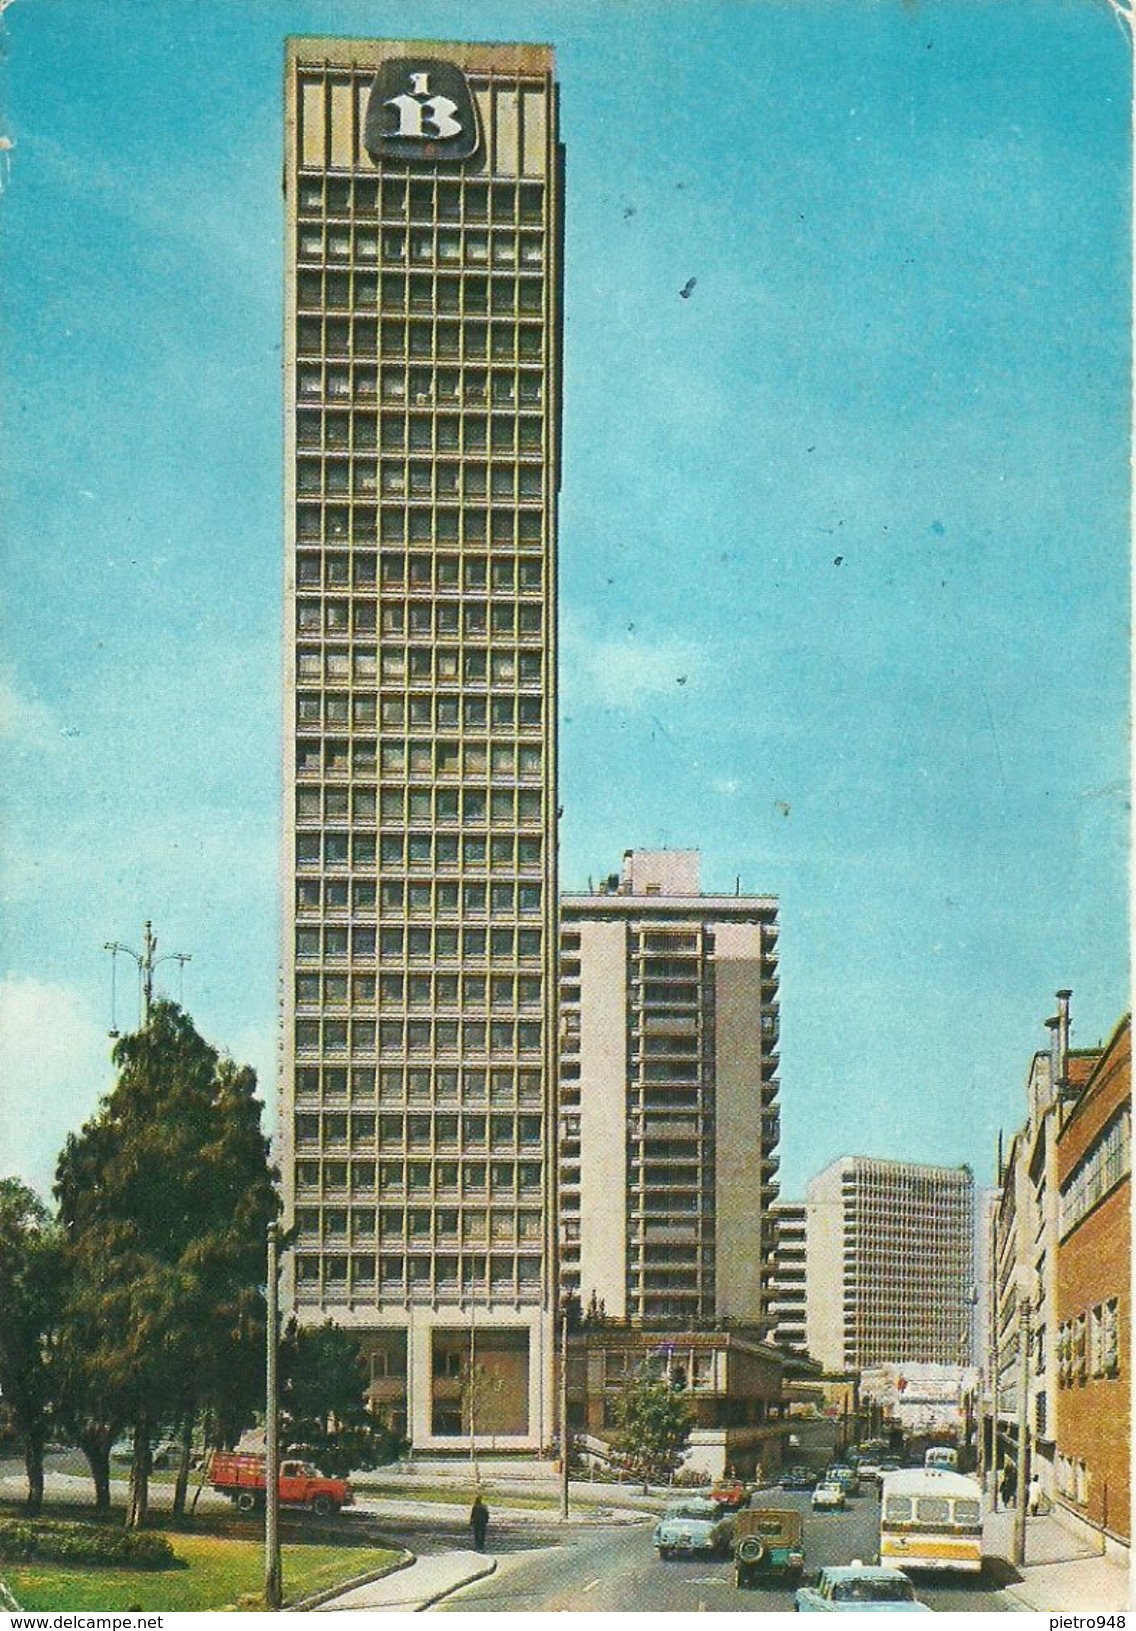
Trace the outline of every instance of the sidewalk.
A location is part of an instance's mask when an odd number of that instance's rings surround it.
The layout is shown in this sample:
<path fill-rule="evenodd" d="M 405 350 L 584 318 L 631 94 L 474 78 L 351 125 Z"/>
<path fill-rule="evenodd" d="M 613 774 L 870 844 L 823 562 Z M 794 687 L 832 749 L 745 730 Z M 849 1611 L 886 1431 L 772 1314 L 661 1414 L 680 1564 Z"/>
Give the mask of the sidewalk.
<path fill-rule="evenodd" d="M 462 1587 L 495 1572 L 497 1565 L 496 1559 L 489 1555 L 466 1550 L 449 1552 L 418 1558 L 408 1567 L 397 1570 L 372 1583 L 350 1589 L 317 1606 L 314 1611 L 366 1610 L 396 1612 L 414 1612 L 423 1610 Z"/>
<path fill-rule="evenodd" d="M 1043 1612 L 1122 1612 L 1131 1606 L 1130 1570 L 1101 1554 L 1091 1541 L 1071 1532 L 1054 1513 L 1027 1519 L 1024 1562 L 1019 1573 L 1005 1563 L 1012 1576 L 1002 1588 L 1021 1608 Z M 1008 1560 L 1012 1553 L 1013 1513 L 988 1511 L 984 1518 L 984 1549 L 991 1558 Z"/>

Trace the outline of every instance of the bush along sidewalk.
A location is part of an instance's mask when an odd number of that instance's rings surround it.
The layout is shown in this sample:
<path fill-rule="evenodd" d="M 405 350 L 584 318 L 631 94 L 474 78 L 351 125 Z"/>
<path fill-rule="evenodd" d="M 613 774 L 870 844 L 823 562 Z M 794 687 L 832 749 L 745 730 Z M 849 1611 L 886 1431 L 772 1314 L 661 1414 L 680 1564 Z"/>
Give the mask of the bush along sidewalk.
<path fill-rule="evenodd" d="M 45 1562 L 146 1570 L 161 1570 L 180 1566 L 170 1542 L 162 1535 L 72 1522 L 39 1520 L 33 1523 L 14 1519 L 0 1519 L 0 1562 L 16 1563 Z"/>

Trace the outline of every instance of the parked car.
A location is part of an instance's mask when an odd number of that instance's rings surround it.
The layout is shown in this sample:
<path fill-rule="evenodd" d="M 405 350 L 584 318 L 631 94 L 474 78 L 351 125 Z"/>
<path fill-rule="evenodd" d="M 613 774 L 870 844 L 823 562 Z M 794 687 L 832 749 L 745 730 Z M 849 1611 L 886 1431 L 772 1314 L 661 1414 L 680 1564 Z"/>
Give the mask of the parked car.
<path fill-rule="evenodd" d="M 699 1554 L 725 1557 L 730 1549 L 734 1525 L 734 1517 L 723 1512 L 713 1500 L 691 1497 L 675 1503 L 665 1510 L 654 1531 L 653 1541 L 660 1559 Z"/>
<path fill-rule="evenodd" d="M 734 1478 L 724 1478 L 715 1482 L 709 1492 L 709 1498 L 713 1501 L 724 1511 L 739 1511 L 745 1504 L 749 1497 L 749 1491 L 741 1480 Z"/>
<path fill-rule="evenodd" d="M 817 1482 L 817 1475 L 808 1468 L 801 1466 L 793 1466 L 782 1471 L 779 1482 L 781 1488 L 787 1490 L 812 1490 Z"/>
<path fill-rule="evenodd" d="M 811 1503 L 813 1511 L 830 1510 L 844 1510 L 847 1504 L 844 1490 L 841 1484 L 835 1481 L 825 1481 L 817 1484 L 813 1491 Z"/>
<path fill-rule="evenodd" d="M 733 1535 L 734 1577 L 736 1586 L 741 1589 L 757 1584 L 760 1579 L 780 1577 L 799 1580 L 804 1566 L 803 1533 L 803 1516 L 797 1509 L 751 1508 L 739 1513 L 735 1521 Z"/>
<path fill-rule="evenodd" d="M 822 1568 L 816 1585 L 800 1587 L 795 1593 L 794 1608 L 798 1611 L 930 1611 L 929 1607 L 917 1599 L 910 1579 L 901 1571 L 889 1568 L 868 1566 L 855 1562 L 848 1566 Z"/>
<path fill-rule="evenodd" d="M 856 1469 L 849 1465 L 841 1463 L 832 1465 L 826 1470 L 825 1477 L 826 1481 L 835 1481 L 840 1483 L 847 1497 L 860 1493 L 860 1478 Z"/>
<path fill-rule="evenodd" d="M 180 1442 L 172 1438 L 164 1438 L 154 1445 L 151 1452 L 151 1469 L 156 1470 L 172 1468 L 179 1464 L 182 1452 Z M 133 1438 L 124 1437 L 115 1441 L 111 1448 L 110 1457 L 114 1463 L 129 1464 L 133 1461 Z"/>

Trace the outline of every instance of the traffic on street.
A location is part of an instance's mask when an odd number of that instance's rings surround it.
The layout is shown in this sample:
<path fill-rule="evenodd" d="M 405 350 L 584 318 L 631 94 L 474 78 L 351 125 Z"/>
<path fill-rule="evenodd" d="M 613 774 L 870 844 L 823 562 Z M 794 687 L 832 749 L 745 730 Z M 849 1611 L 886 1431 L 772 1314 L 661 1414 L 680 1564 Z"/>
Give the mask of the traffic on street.
<path fill-rule="evenodd" d="M 654 1524 L 646 1523 L 614 1531 L 583 1535 L 557 1544 L 508 1554 L 500 1559 L 496 1572 L 438 1604 L 435 1611 L 624 1611 L 633 1603 L 637 1611 L 792 1612 L 796 1587 L 790 1580 L 773 1579 L 745 1590 L 736 1587 L 734 1563 L 730 1556 L 658 1559 L 652 1539 Z M 838 1510 L 813 1512 L 808 1491 L 762 1490 L 753 1503 L 795 1510 L 802 1515 L 805 1559 L 804 1580 L 814 1580 L 822 1568 L 859 1561 L 874 1564 L 879 1554 L 879 1498 L 870 1484 Z M 977 1578 L 925 1576 L 915 1578 L 916 1596 L 934 1611 L 1008 1611 L 1014 1606 L 1000 1589 L 989 1566 Z"/>

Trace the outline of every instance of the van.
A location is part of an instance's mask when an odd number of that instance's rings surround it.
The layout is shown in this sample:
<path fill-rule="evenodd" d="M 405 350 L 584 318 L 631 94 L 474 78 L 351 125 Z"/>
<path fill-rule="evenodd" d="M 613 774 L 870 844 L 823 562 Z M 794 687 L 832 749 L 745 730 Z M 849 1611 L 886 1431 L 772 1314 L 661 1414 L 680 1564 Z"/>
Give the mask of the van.
<path fill-rule="evenodd" d="M 924 1460 L 925 1469 L 939 1468 L 950 1471 L 957 1471 L 958 1461 L 958 1453 L 955 1448 L 947 1446 L 932 1446 L 926 1450 Z"/>

